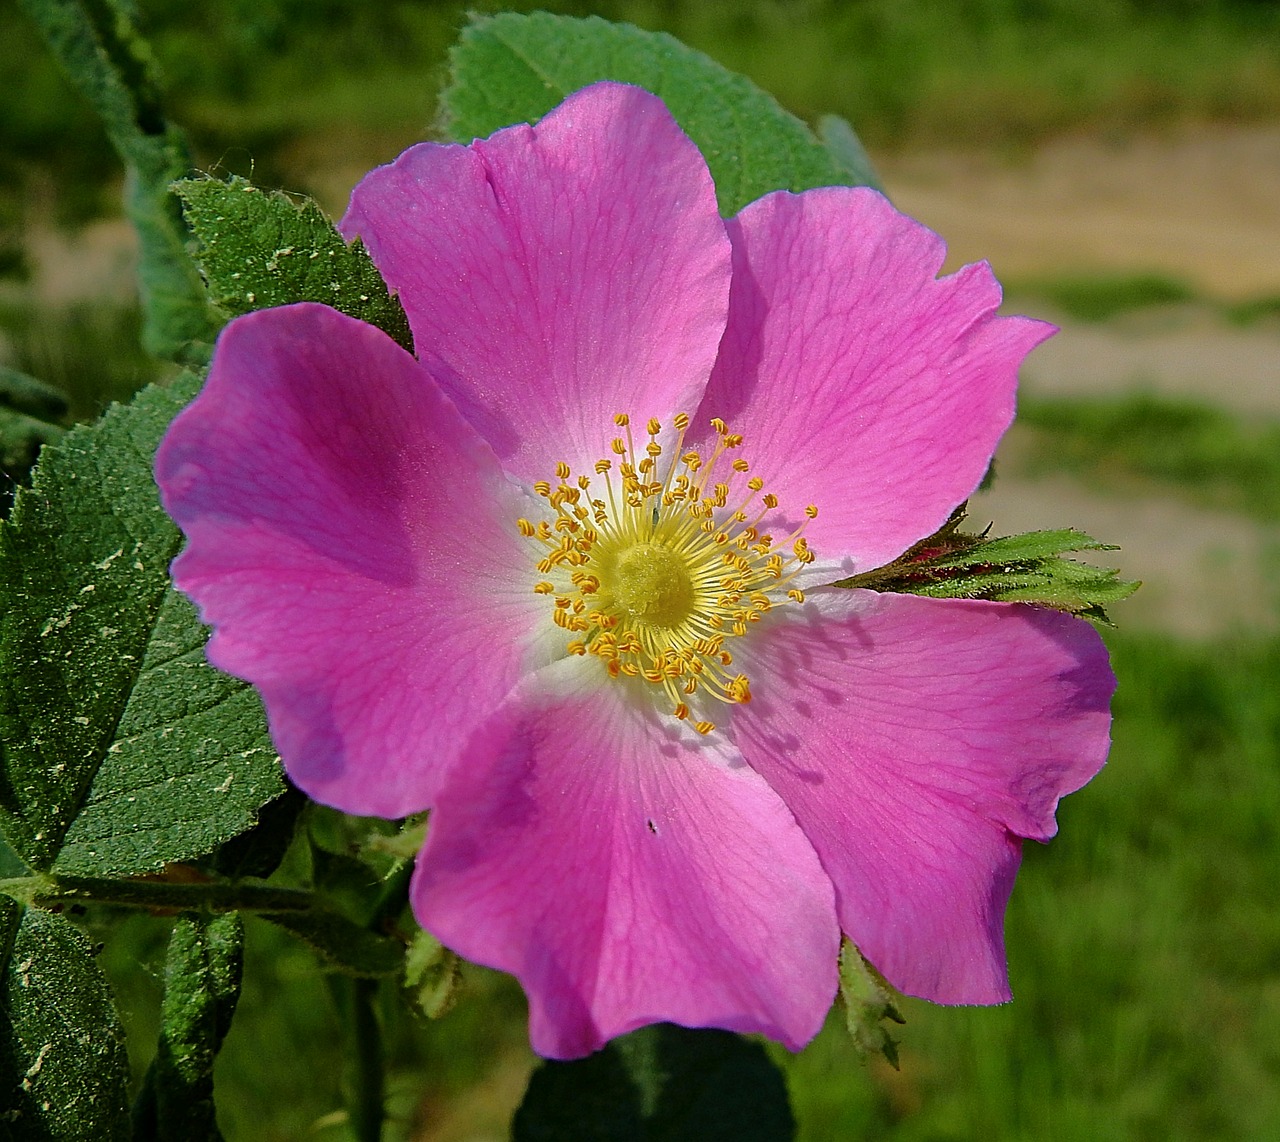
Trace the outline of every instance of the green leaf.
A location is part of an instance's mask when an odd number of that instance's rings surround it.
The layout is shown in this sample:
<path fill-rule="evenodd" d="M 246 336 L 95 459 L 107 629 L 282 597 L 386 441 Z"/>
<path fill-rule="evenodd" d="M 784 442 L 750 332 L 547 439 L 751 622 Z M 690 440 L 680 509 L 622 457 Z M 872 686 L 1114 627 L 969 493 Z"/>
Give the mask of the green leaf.
<path fill-rule="evenodd" d="M 174 181 L 187 175 L 193 167 L 183 138 L 171 128 L 162 137 L 141 139 L 129 154 L 124 195 L 125 210 L 138 235 L 140 252 L 138 276 L 143 315 L 142 345 L 152 356 L 189 365 L 206 365 L 221 321 L 210 306 L 204 284 L 188 251 L 189 238 L 178 202 L 171 189 Z"/>
<path fill-rule="evenodd" d="M 842 943 L 839 964 L 840 994 L 845 1007 L 846 1027 L 857 1049 L 864 1060 L 870 1055 L 881 1054 L 896 1070 L 899 1065 L 897 1045 L 885 1025 L 885 1019 L 902 1025 L 905 1021 L 896 1007 L 896 992 L 865 959 L 855 945 L 846 939 Z"/>
<path fill-rule="evenodd" d="M 161 1032 L 157 1053 L 134 1112 L 134 1141 L 180 1139 L 184 1142 L 218 1142 L 222 1136 L 217 1127 L 213 1095 L 214 1062 L 228 1030 L 239 998 L 243 966 L 244 924 L 237 913 L 211 917 L 188 914 L 179 917 L 171 934 L 165 969 L 165 986 L 161 1009 Z"/>
<path fill-rule="evenodd" d="M 35 417 L 0 405 L 0 477 L 6 477 L 10 480 L 22 479 L 35 464 L 41 445 L 55 443 L 62 434 L 62 429 Z"/>
<path fill-rule="evenodd" d="M 858 587 L 937 598 L 957 598 L 1030 603 L 1049 607 L 1107 623 L 1106 607 L 1131 595 L 1141 584 L 1120 579 L 1116 569 L 1099 568 L 1061 557 L 1066 552 L 1116 549 L 1074 529 L 1047 530 L 991 539 L 958 531 L 965 514 L 962 506 L 938 533 L 917 544 L 900 558 L 885 567 L 838 582 L 837 587 Z"/>
<path fill-rule="evenodd" d="M 842 117 L 828 113 L 818 120 L 818 133 L 829 152 L 845 171 L 844 181 L 854 185 L 864 185 L 882 189 L 869 156 L 850 123 Z"/>
<path fill-rule="evenodd" d="M 544 1062 L 534 1073 L 512 1126 L 514 1142 L 566 1142 L 571 1139 L 603 1142 L 783 1142 L 794 1137 L 795 1125 L 782 1075 L 760 1045 L 725 1031 L 687 1029 L 662 1023 L 615 1040 L 598 1053 L 576 1062 Z"/>
<path fill-rule="evenodd" d="M 5 408 L 47 421 L 55 421 L 66 415 L 69 406 L 66 396 L 59 390 L 29 375 L 0 365 L 0 408 Z"/>
<path fill-rule="evenodd" d="M 144 312 L 143 342 L 148 351 L 162 358 L 198 363 L 205 359 L 218 324 L 208 308 L 202 281 L 185 250 L 187 234 L 169 184 L 190 172 L 192 166 L 184 137 L 164 117 L 153 58 L 132 23 L 132 6 L 117 0 L 22 0 L 22 5 L 41 32 L 69 78 L 102 119 L 108 135 L 126 167 L 125 207 L 140 240 L 139 276 Z"/>
<path fill-rule="evenodd" d="M 267 878 L 280 866 L 293 839 L 300 814 L 307 803 L 306 795 L 290 785 L 281 796 L 266 804 L 258 813 L 258 824 L 222 845 L 214 856 L 213 867 L 219 875 L 235 879 L 246 877 Z"/>
<path fill-rule="evenodd" d="M 768 191 L 873 181 L 863 164 L 852 162 L 847 138 L 839 138 L 836 153 L 824 146 L 807 126 L 750 81 L 669 36 L 591 17 L 583 19 L 539 13 L 524 15 L 508 13 L 472 20 L 451 52 L 451 81 L 440 98 L 450 136 L 465 143 L 516 122 L 535 122 L 575 90 L 605 79 L 636 84 L 660 96 L 705 157 L 715 182 L 721 212 L 728 217 Z"/>
<path fill-rule="evenodd" d="M 297 203 L 279 192 L 266 193 L 238 177 L 226 182 L 209 179 L 184 180 L 176 185 L 187 220 L 199 243 L 198 256 L 213 302 L 230 315 L 303 301 L 320 302 L 382 329 L 410 353 L 414 349 L 406 315 L 398 299 L 392 296 L 359 240 L 348 245 L 319 207 L 309 198 Z"/>
<path fill-rule="evenodd" d="M 98 425 L 70 430 L 59 444 L 45 449 L 30 488 L 18 491 L 11 519 L 0 527 L 0 674 L 0 820 L 12 849 L 33 869 L 86 874 L 136 874 L 202 854 L 252 825 L 259 807 L 282 791 L 279 767 L 255 696 L 249 688 L 212 670 L 203 660 L 204 632 L 189 605 L 169 587 L 168 567 L 182 537 L 161 508 L 151 474 L 151 456 L 167 423 L 199 384 L 190 374 L 172 389 L 150 387 L 129 406 L 112 408 Z"/>
<path fill-rule="evenodd" d="M 0 519 L 7 515 L 15 484 L 24 480 L 36 461 L 41 445 L 55 442 L 62 434 L 62 428 L 51 422 L 65 415 L 68 405 L 62 393 L 23 373 L 0 366 Z"/>
<path fill-rule="evenodd" d="M 372 978 L 396 974 L 403 969 L 405 946 L 398 941 L 369 930 L 334 912 L 318 909 L 311 911 L 280 913 L 260 913 L 261 917 L 288 930 L 308 944 L 331 966 L 348 975 L 365 978 Z"/>
<path fill-rule="evenodd" d="M 17 1142 L 113 1142 L 130 1138 L 126 1091 L 129 1075 L 123 1032 L 104 979 L 92 957 L 88 940 L 64 918 L 0 898 L 0 947 L 7 965 L 0 1014 L 0 1134 Z"/>

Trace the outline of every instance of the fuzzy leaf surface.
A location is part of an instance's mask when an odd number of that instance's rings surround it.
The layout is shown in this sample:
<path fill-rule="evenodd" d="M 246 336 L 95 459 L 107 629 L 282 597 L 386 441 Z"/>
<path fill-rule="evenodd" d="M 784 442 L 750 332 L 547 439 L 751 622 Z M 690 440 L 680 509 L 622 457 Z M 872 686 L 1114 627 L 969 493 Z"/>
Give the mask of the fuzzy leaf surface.
<path fill-rule="evenodd" d="M 93 959 L 87 938 L 62 917 L 0 898 L 0 946 L 6 966 L 0 1005 L 0 1136 L 22 1142 L 82 1142 L 86 1139 L 123 1142 L 131 1136 L 126 1094 L 129 1074 L 123 1031 L 103 976 Z"/>
<path fill-rule="evenodd" d="M 413 352 L 412 337 L 401 302 L 392 296 L 359 240 L 349 246 L 312 199 L 296 202 L 279 192 L 266 192 L 237 177 L 226 182 L 210 179 L 185 180 L 177 185 L 187 221 L 200 243 L 197 257 L 205 275 L 213 302 L 230 316 L 301 301 L 320 302 L 382 329 L 408 351 Z"/>
<path fill-rule="evenodd" d="M 0 594 L 7 602 L 0 616 L 0 823 L 14 852 L 33 869 L 96 875 L 143 873 L 199 855 L 253 825 L 259 807 L 282 791 L 279 769 L 257 701 L 250 689 L 206 666 L 202 651 L 205 634 L 189 605 L 169 585 L 168 568 L 182 538 L 161 507 L 151 473 L 151 456 L 168 422 L 199 385 L 189 374 L 170 390 L 152 386 L 127 406 L 114 406 L 96 426 L 75 428 L 43 453 L 29 488 L 18 491 L 11 518 L 0 527 Z"/>
<path fill-rule="evenodd" d="M 236 912 L 211 917 L 188 914 L 179 917 L 172 931 L 166 959 L 159 1046 L 135 1114 L 135 1142 L 180 1138 L 187 1142 L 220 1142 L 222 1136 L 217 1126 L 213 1096 L 214 1062 L 227 1032 L 239 998 L 243 967 L 244 924 Z"/>
<path fill-rule="evenodd" d="M 824 145 L 811 129 L 753 83 L 670 36 L 592 17 L 577 18 L 540 13 L 526 15 L 507 13 L 472 20 L 451 52 L 451 80 L 441 97 L 450 136 L 465 143 L 513 123 L 536 121 L 576 90 L 603 79 L 635 84 L 661 97 L 706 159 L 715 183 L 721 212 L 728 217 L 770 190 L 797 190 L 846 183 L 875 185 L 869 166 L 854 160 L 848 138 L 841 133 L 835 152 Z"/>

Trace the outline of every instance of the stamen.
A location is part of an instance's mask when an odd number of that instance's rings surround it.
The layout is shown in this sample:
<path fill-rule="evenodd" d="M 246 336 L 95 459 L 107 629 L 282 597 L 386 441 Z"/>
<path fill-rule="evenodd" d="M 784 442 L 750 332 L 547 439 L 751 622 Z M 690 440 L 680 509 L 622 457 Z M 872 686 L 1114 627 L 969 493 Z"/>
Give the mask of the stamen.
<path fill-rule="evenodd" d="M 710 422 L 716 437 L 708 456 L 683 447 L 690 417 L 680 412 L 671 419 L 677 435 L 670 447 L 658 443 L 663 424 L 654 417 L 643 422 L 648 439 L 637 453 L 628 413 L 617 413 L 612 424 L 626 433 L 609 441 L 609 451 L 617 460 L 618 489 L 614 488 L 614 460 L 607 456 L 595 461 L 590 470 L 605 482 L 603 496 L 586 499 L 590 476 L 574 475 L 568 463 L 555 464 L 556 485 L 540 480 L 533 489 L 546 502 L 550 517 L 535 523 L 522 517 L 515 522 L 520 535 L 541 545 L 535 593 L 552 596 L 552 620 L 571 635 L 564 648 L 569 655 L 598 657 L 608 678 L 630 678 L 658 688 L 670 703 L 671 714 L 705 736 L 717 728 L 712 720 L 692 718 L 691 702 L 696 696 L 735 705 L 752 701 L 748 675 L 731 670 L 735 658 L 725 642 L 743 636 L 776 606 L 804 602 L 804 592 L 789 584 L 815 557 L 802 533 L 817 513 L 816 505 L 806 505 L 803 524 L 778 544 L 760 528 L 779 502 L 741 456 L 719 465 L 726 452 L 742 447 L 745 440 L 718 417 Z"/>

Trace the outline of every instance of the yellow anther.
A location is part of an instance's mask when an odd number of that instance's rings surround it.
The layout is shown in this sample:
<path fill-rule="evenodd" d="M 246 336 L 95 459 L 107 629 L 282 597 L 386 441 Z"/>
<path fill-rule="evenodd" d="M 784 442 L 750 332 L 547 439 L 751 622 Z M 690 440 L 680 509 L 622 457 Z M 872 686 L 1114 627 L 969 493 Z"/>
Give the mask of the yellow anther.
<path fill-rule="evenodd" d="M 710 424 L 719 438 L 710 451 L 686 450 L 674 463 L 662 463 L 661 422 L 652 416 L 644 422 L 649 435 L 645 448 L 635 448 L 628 414 L 619 413 L 613 422 L 625 431 L 588 470 L 601 477 L 617 469 L 619 481 L 605 479 L 601 497 L 588 499 L 589 475 L 574 475 L 567 462 L 555 463 L 556 482 L 538 481 L 533 487 L 550 508 L 544 520 L 517 519 L 519 534 L 540 544 L 530 557 L 544 576 L 533 591 L 553 597 L 552 620 L 567 633 L 565 654 L 598 657 L 606 677 L 633 678 L 660 689 L 669 697 L 675 718 L 693 721 L 684 695 L 732 703 L 751 701 L 750 684 L 745 674 L 733 675 L 733 638 L 745 635 L 762 616 L 785 601 L 804 602 L 804 593 L 789 585 L 799 567 L 815 560 L 800 526 L 778 544 L 791 549 L 774 553 L 772 536 L 759 533 L 751 500 L 761 497 L 765 510 L 777 508 L 779 501 L 750 470 L 747 458 L 726 458 L 725 450 L 742 446 L 743 439 L 718 418 Z M 673 417 L 678 448 L 691 419 L 681 412 Z M 696 722 L 698 733 L 711 733 L 714 721 Z M 804 507 L 806 519 L 816 518 L 816 505 Z"/>

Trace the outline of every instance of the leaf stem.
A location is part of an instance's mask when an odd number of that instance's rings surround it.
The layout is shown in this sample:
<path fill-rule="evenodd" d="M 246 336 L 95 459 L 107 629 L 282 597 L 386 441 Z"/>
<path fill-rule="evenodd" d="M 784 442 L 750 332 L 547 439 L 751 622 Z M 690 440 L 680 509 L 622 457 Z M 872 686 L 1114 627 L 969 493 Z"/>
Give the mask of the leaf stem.
<path fill-rule="evenodd" d="M 173 911 L 278 913 L 311 911 L 318 902 L 310 891 L 270 886 L 216 881 L 187 883 L 147 879 L 114 879 L 37 874 L 32 876 L 0 880 L 0 892 L 24 903 L 47 909 L 61 904 L 76 903 L 112 904 L 163 912 Z"/>

